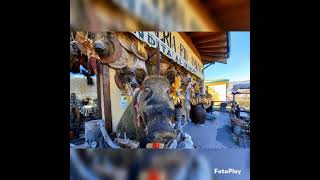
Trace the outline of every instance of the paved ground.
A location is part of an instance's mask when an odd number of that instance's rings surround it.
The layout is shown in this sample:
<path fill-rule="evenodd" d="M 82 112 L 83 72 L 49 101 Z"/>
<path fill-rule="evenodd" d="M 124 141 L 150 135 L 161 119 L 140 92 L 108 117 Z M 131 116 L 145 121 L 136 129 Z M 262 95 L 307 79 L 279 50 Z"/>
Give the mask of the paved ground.
<path fill-rule="evenodd" d="M 249 148 L 249 143 L 245 142 L 241 142 L 241 147 L 235 144 L 232 134 L 230 123 L 229 114 L 224 112 L 219 112 L 215 111 L 214 114 L 217 118 L 213 120 L 206 120 L 204 125 L 197 125 L 190 122 L 183 127 L 183 131 L 189 134 L 192 138 L 194 145 L 197 149 L 244 149 L 244 147 Z M 71 140 L 70 142 L 77 145 L 84 143 L 84 136 L 79 139 L 75 140 Z"/>
<path fill-rule="evenodd" d="M 220 112 L 214 112 L 216 119 L 209 121 L 211 120 L 206 120 L 205 124 L 203 125 L 197 125 L 190 122 L 186 125 L 183 127 L 184 133 L 185 132 L 191 135 L 193 142 L 196 147 L 196 148 L 203 149 L 222 149 L 233 148 L 237 149 L 240 148 L 238 145 L 234 144 L 230 124 L 230 118 L 228 113 Z"/>

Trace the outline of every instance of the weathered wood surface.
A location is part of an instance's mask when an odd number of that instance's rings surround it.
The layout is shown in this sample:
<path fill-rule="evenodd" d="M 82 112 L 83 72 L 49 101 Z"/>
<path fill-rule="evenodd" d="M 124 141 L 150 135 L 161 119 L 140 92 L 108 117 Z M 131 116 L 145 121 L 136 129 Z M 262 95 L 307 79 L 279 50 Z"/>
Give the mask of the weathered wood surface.
<path fill-rule="evenodd" d="M 104 112 L 104 118 L 106 122 L 105 125 L 107 127 L 105 127 L 108 132 L 112 132 L 112 121 L 111 106 L 110 89 L 110 84 L 109 67 L 106 65 L 102 65 L 102 72 L 103 90 L 103 97 L 104 109 L 103 114 Z"/>

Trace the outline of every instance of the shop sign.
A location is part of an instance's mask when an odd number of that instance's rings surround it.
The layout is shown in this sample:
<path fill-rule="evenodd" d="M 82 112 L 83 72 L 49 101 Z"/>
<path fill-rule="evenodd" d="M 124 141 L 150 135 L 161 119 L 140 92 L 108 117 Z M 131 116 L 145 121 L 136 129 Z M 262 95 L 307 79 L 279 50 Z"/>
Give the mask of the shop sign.
<path fill-rule="evenodd" d="M 154 32 L 150 32 L 144 31 L 142 32 L 132 32 L 136 37 L 146 43 L 151 47 L 155 48 L 159 46 L 161 52 L 170 59 L 186 69 L 188 71 L 195 75 L 201 79 L 203 79 L 203 74 L 199 65 L 192 64 L 187 61 L 187 54 L 189 54 L 185 48 L 178 42 L 174 42 L 175 44 L 174 46 L 170 47 L 168 46 L 171 46 L 164 42 L 163 37 L 162 41 L 159 37 L 158 38 Z M 177 50 L 176 45 L 180 44 L 179 50 Z M 185 58 L 181 57 L 184 56 Z M 193 56 L 192 59 L 194 60 Z"/>

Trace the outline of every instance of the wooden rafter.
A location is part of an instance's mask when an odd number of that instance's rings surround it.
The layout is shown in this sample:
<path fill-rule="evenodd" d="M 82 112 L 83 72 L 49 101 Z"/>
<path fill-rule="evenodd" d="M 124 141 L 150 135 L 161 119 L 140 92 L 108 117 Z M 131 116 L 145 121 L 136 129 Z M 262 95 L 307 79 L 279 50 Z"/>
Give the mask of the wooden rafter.
<path fill-rule="evenodd" d="M 198 51 L 201 53 L 227 53 L 227 48 L 223 48 L 215 49 L 211 48 L 213 49 L 202 49 Z"/>
<path fill-rule="evenodd" d="M 198 45 L 197 48 L 205 48 L 218 47 L 227 46 L 227 43 L 224 39 L 223 41 L 209 42 L 208 42 L 204 44 Z"/>
<path fill-rule="evenodd" d="M 197 38 L 198 39 L 193 39 L 194 43 L 197 45 L 205 43 L 210 42 L 222 41 L 226 39 L 226 35 L 225 34 L 223 35 L 213 35 L 201 37 Z"/>

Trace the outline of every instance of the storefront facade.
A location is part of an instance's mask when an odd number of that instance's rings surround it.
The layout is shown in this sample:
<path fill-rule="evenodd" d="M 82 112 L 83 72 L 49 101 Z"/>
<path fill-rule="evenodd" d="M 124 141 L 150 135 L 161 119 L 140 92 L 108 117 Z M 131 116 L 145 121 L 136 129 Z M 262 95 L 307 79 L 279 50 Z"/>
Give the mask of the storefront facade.
<path fill-rule="evenodd" d="M 159 45 L 161 54 L 161 61 L 160 59 L 161 67 L 161 76 L 170 66 L 176 68 L 181 74 L 193 76 L 202 81 L 204 77 L 202 71 L 203 65 L 196 51 L 192 50 L 192 44 L 185 41 L 179 32 L 133 32 L 126 35 L 131 36 L 136 40 L 147 44 L 148 49 L 155 48 Z M 114 132 L 127 106 L 131 101 L 131 96 L 126 95 L 126 93 L 120 90 L 117 86 L 114 78 L 110 78 L 110 91 L 111 103 L 112 125 L 112 131 Z M 114 77 L 116 73 L 116 69 L 109 68 L 109 73 L 110 77 Z M 189 112 L 184 109 L 184 116 L 189 118 Z M 148 72 L 148 74 L 153 74 L 153 72 Z"/>
<path fill-rule="evenodd" d="M 136 69 L 142 69 L 146 72 L 147 76 L 156 75 L 165 76 L 168 71 L 174 70 L 179 78 L 170 85 L 178 84 L 180 89 L 178 101 L 181 106 L 181 113 L 185 121 L 190 121 L 190 114 L 191 104 L 195 105 L 204 101 L 195 98 L 193 94 L 205 94 L 203 69 L 205 64 L 217 62 L 226 63 L 228 44 L 228 39 L 225 33 L 197 33 L 171 32 L 164 32 L 145 31 L 141 32 L 105 32 L 108 38 L 104 39 L 99 38 L 101 34 L 90 35 L 90 33 L 86 33 L 88 37 L 82 37 L 86 40 L 73 38 L 79 46 L 81 51 L 80 56 L 85 56 L 85 63 L 82 65 L 88 68 L 91 74 L 95 74 L 94 79 L 94 83 L 97 93 L 95 102 L 97 108 L 96 112 L 101 113 L 95 117 L 105 120 L 106 129 L 110 132 L 115 132 L 121 118 L 131 101 L 135 91 L 139 87 L 133 87 L 131 80 L 136 78 L 134 73 Z M 97 44 L 102 42 L 109 47 L 108 43 L 112 43 L 110 47 L 115 47 L 107 57 L 98 56 Z M 82 93 L 76 87 L 72 87 L 70 93 Z M 72 86 L 79 86 L 77 84 Z"/>

